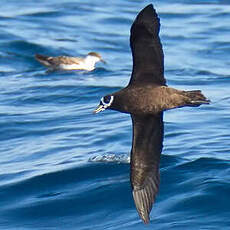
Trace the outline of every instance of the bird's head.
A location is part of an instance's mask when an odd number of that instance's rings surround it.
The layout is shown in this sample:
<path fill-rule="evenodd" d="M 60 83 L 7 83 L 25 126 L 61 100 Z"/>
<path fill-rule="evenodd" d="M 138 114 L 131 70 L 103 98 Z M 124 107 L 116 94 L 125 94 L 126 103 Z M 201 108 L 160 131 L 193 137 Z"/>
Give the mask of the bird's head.
<path fill-rule="evenodd" d="M 105 110 L 105 109 L 109 109 L 111 106 L 114 100 L 114 96 L 112 95 L 107 95 L 103 97 L 102 97 L 100 101 L 100 103 L 96 109 L 94 111 L 95 114 Z"/>
<path fill-rule="evenodd" d="M 94 60 L 95 63 L 100 61 L 105 64 L 106 63 L 102 58 L 100 54 L 95 52 L 91 52 L 87 54 L 87 58 L 91 58 L 89 59 Z"/>

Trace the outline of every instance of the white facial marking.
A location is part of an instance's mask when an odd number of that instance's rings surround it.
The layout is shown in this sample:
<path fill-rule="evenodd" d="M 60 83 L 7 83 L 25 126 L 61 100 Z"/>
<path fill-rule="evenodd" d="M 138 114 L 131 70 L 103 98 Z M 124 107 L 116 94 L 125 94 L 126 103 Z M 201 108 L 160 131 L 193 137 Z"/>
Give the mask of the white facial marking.
<path fill-rule="evenodd" d="M 104 97 L 101 98 L 101 102 L 105 109 L 109 107 L 109 105 L 110 107 L 114 99 L 114 96 L 110 96 L 110 98 L 109 102 L 106 103 L 104 100 Z"/>
<path fill-rule="evenodd" d="M 95 56 L 88 55 L 85 60 L 86 62 L 90 63 L 94 63 L 94 64 L 99 61 L 100 61 L 100 58 Z"/>

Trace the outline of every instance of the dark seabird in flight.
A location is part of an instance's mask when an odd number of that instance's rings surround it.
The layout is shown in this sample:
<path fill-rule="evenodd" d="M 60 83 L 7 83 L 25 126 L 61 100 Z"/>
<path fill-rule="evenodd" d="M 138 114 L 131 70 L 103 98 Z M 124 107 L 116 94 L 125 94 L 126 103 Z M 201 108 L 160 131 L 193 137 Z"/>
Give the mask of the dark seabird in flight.
<path fill-rule="evenodd" d="M 133 58 L 133 69 L 130 81 L 127 87 L 117 92 L 104 96 L 101 100 L 99 105 L 94 112 L 97 113 L 106 109 L 116 110 L 121 112 L 131 114 L 133 129 L 133 133 L 131 155 L 131 168 L 130 179 L 133 192 L 133 196 L 137 210 L 144 223 L 149 223 L 149 215 L 159 187 L 159 166 L 161 151 L 162 153 L 164 128 L 163 119 L 163 111 L 175 108 L 187 106 L 199 106 L 202 104 L 209 104 L 209 100 L 207 100 L 200 90 L 188 91 L 178 90 L 167 86 L 164 76 L 164 57 L 159 36 L 160 23 L 156 12 L 151 3 L 141 11 L 136 18 L 131 28 L 130 44 Z"/>

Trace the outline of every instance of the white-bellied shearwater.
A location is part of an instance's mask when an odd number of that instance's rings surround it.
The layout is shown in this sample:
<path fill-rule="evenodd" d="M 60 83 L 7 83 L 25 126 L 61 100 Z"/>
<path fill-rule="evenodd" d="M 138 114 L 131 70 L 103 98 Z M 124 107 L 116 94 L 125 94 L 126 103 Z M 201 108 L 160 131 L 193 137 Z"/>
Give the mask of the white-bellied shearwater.
<path fill-rule="evenodd" d="M 100 61 L 104 63 L 106 62 L 102 59 L 101 55 L 95 52 L 89 52 L 85 58 L 77 57 L 60 56 L 54 57 L 39 54 L 35 54 L 35 59 L 48 68 L 54 70 L 82 70 L 91 71 L 95 69 L 95 63 L 99 62 Z"/>

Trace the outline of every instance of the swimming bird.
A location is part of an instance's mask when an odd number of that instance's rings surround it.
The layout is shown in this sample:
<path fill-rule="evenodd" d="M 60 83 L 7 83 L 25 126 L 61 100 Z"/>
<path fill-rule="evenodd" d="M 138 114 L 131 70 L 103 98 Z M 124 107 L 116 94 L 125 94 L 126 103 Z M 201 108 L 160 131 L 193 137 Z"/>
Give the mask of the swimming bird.
<path fill-rule="evenodd" d="M 77 57 L 61 56 L 53 57 L 39 54 L 35 54 L 35 59 L 45 66 L 51 69 L 56 70 L 84 70 L 91 71 L 95 69 L 95 63 L 96 63 L 100 61 L 104 63 L 106 62 L 102 59 L 101 55 L 95 52 L 91 52 L 87 54 L 85 58 Z"/>
<path fill-rule="evenodd" d="M 99 105 L 93 112 L 98 113 L 106 109 L 116 110 L 121 112 L 130 114 L 132 120 L 133 132 L 131 154 L 130 177 L 133 196 L 136 207 L 140 217 L 145 224 L 149 222 L 149 215 L 156 197 L 158 191 L 160 178 L 159 169 L 160 158 L 163 146 L 164 125 L 163 120 L 163 112 L 167 110 L 187 106 L 199 106 L 202 104 L 209 104 L 210 101 L 202 94 L 200 90 L 186 91 L 174 89 L 166 85 L 166 80 L 164 76 L 164 57 L 162 47 L 159 36 L 160 25 L 160 21 L 156 12 L 151 3 L 141 11 L 137 16 L 131 27 L 130 43 L 133 59 L 133 68 L 131 78 L 128 85 L 121 90 L 102 97 Z"/>

